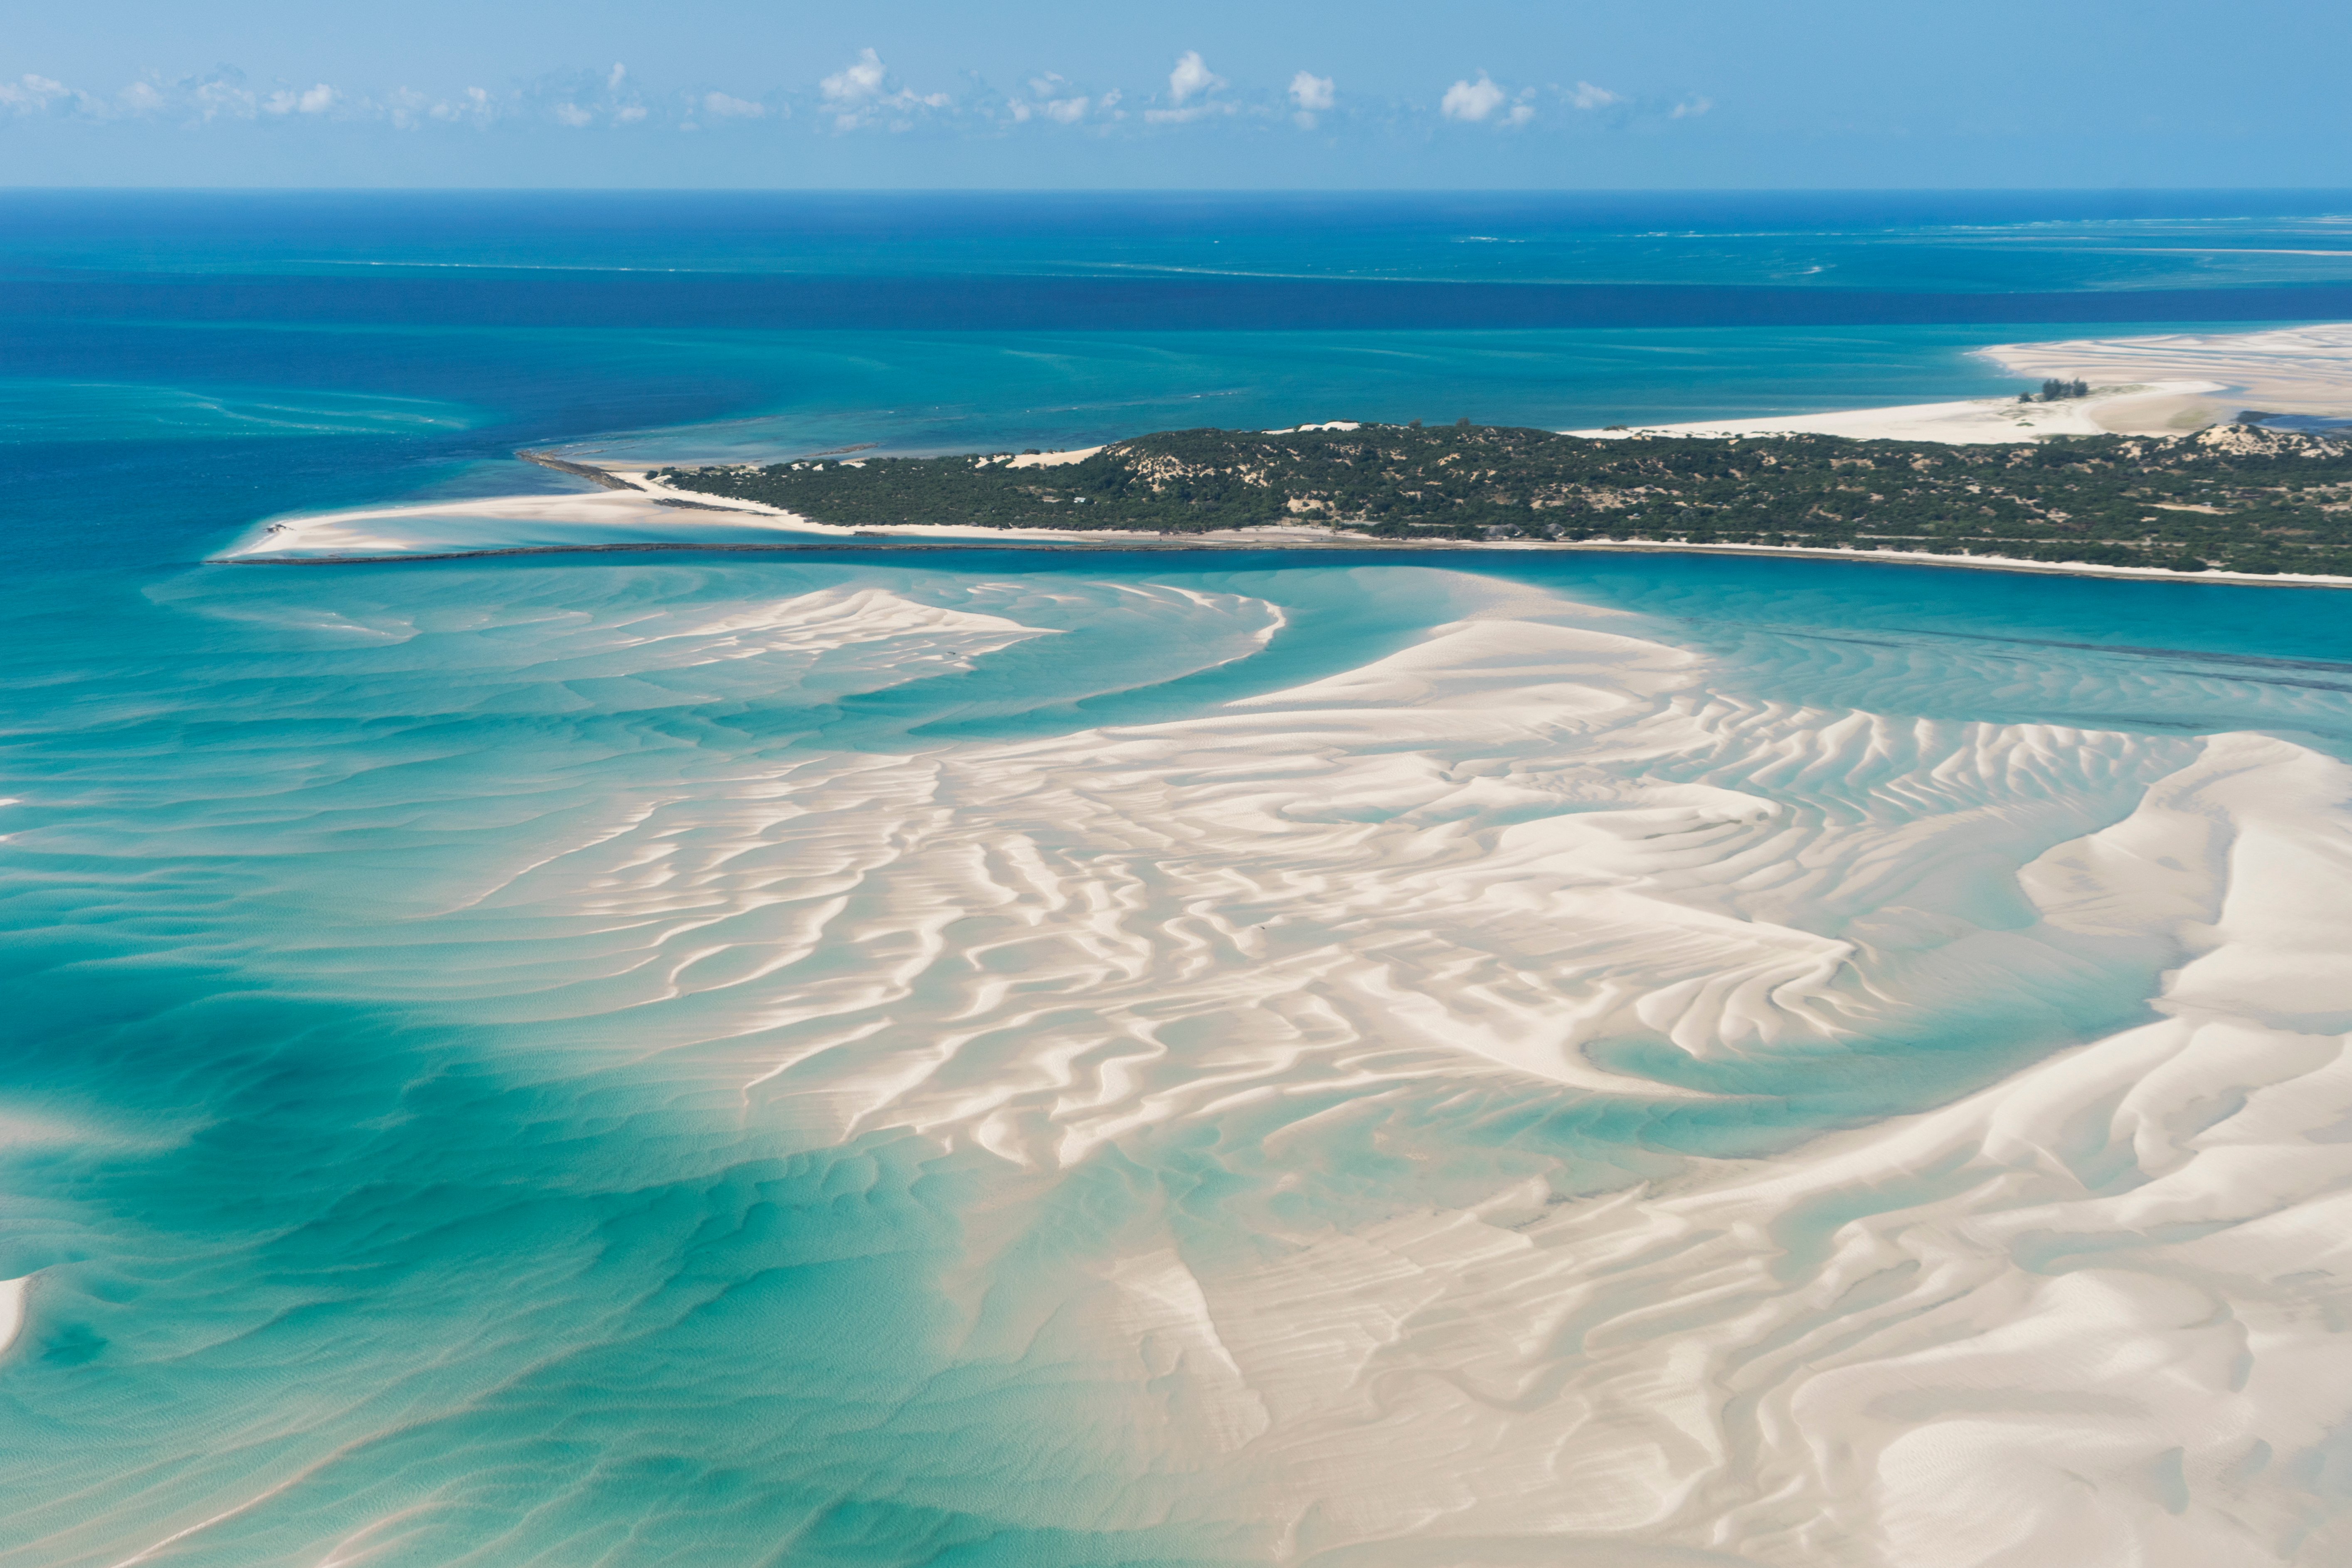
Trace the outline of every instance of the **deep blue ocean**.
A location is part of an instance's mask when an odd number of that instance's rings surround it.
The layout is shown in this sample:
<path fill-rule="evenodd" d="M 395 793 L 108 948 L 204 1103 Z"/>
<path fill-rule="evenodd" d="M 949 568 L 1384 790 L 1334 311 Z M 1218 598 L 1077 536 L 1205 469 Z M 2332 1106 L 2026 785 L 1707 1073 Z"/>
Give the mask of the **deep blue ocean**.
<path fill-rule="evenodd" d="M 331 508 L 578 488 L 510 453 L 548 443 L 667 458 L 1071 447 L 1165 427 L 1420 418 L 1570 426 L 1842 408 L 2005 392 L 1984 343 L 2352 319 L 2352 193 L 1361 197 L 0 194 L 0 1279 L 34 1275 L 22 1333 L 0 1363 L 0 1564 L 1069 1564 L 1302 1562 L 1307 1550 L 1150 1423 L 1177 1420 L 1176 1373 L 1122 1362 L 1120 1319 L 1072 1283 L 1137 1227 L 1163 1226 L 1202 1277 L 1304 1213 L 1340 1227 L 1492 1179 L 1606 1193 L 1696 1156 L 1767 1157 L 1813 1134 L 1932 1105 L 2143 1014 L 2152 958 L 2084 949 L 2000 1003 L 1902 1016 L 1840 1053 L 1714 1058 L 1631 1037 L 1593 1050 L 1661 1096 L 1408 1077 L 1355 1122 L 1345 1072 L 1298 1089 L 1361 1138 L 1276 1179 L 1266 1102 L 1104 1134 L 1057 1165 L 977 1110 L 839 1113 L 904 1064 L 859 1045 L 987 1014 L 940 999 L 971 974 L 1081 1015 L 1148 970 L 1176 987 L 1208 899 L 1171 898 L 1165 954 L 1119 957 L 1113 900 L 1086 980 L 982 931 L 990 896 L 940 893 L 936 920 L 877 879 L 950 824 L 999 812 L 956 872 L 1022 898 L 1021 798 L 1005 769 L 1092 730 L 1181 722 L 1369 666 L 1446 625 L 1533 593 L 1710 662 L 1713 699 L 1760 715 L 1840 711 L 2126 737 L 2049 749 L 2099 760 L 1997 850 L 2004 868 L 2116 818 L 2203 734 L 2255 729 L 2352 758 L 2352 603 L 2331 592 L 1721 558 L 845 552 L 273 568 L 205 563 L 262 518 Z M 970 1046 L 968 1099 L 1068 1020 L 1042 1003 Z M 929 964 L 901 996 L 818 1037 L 803 1001 Z M 1174 855 L 1137 808 L 1062 856 Z M 1227 1037 L 1169 1014 L 1147 1033 L 1212 1077 Z M 1884 761 L 1752 787 L 1810 811 Z M 1698 762 L 1624 763 L 1658 787 L 1701 788 Z M 1958 869 L 1949 897 L 1988 931 L 2002 924 Z M 783 602 L 868 616 L 839 637 Z"/>

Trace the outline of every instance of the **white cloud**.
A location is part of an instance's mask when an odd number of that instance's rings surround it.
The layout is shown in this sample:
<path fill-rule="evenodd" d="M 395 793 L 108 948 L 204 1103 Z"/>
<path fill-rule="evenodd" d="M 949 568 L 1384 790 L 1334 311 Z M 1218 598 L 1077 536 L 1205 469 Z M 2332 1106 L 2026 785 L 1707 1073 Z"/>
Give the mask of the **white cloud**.
<path fill-rule="evenodd" d="M 200 121 L 208 121 L 224 115 L 240 119 L 251 119 L 267 107 L 253 91 L 228 80 L 217 77 L 195 83 L 192 95 Z M 286 111 L 292 108 L 292 94 L 279 93 L 272 97 L 286 99 Z"/>
<path fill-rule="evenodd" d="M 55 111 L 93 121 L 110 121 L 124 114 L 152 114 L 169 107 L 169 99 L 148 81 L 134 82 L 110 99 L 71 87 L 57 79 L 36 73 L 26 73 L 14 81 L 0 81 L 0 110 L 24 115 Z"/>
<path fill-rule="evenodd" d="M 1170 89 L 1172 101 L 1181 108 L 1192 97 L 1211 92 L 1225 85 L 1223 79 L 1209 71 L 1198 50 L 1188 50 L 1180 57 L 1170 76 Z"/>
<path fill-rule="evenodd" d="M 838 104 L 854 105 L 877 97 L 882 92 L 886 68 L 873 47 L 861 50 L 858 59 L 839 72 L 823 79 L 820 85 L 825 98 Z"/>
<path fill-rule="evenodd" d="M 488 91 L 478 87 L 469 87 L 461 100 L 436 101 L 425 112 L 432 118 L 447 123 L 468 119 L 486 125 L 497 112 Z"/>
<path fill-rule="evenodd" d="M 719 119 L 755 119 L 763 117 L 766 111 L 761 104 L 712 90 L 704 96 L 699 106 L 708 116 Z"/>
<path fill-rule="evenodd" d="M 1623 101 L 1622 96 L 1586 81 L 1579 80 L 1571 96 L 1571 101 L 1578 110 L 1591 110 Z"/>
<path fill-rule="evenodd" d="M 61 100 L 75 96 L 61 81 L 27 72 L 16 83 L 0 82 L 0 104 L 19 113 L 40 112 Z"/>
<path fill-rule="evenodd" d="M 1523 102 L 1514 106 L 1509 111 L 1505 123 L 1516 126 L 1525 125 L 1532 121 L 1536 112 L 1532 105 Z"/>
<path fill-rule="evenodd" d="M 614 110 L 614 119 L 615 124 L 632 124 L 644 121 L 649 112 L 641 105 L 630 104 Z"/>
<path fill-rule="evenodd" d="M 411 130 L 419 127 L 425 119 L 451 124 L 469 121 L 486 127 L 499 116 L 499 107 L 485 89 L 470 87 L 455 100 L 436 100 L 417 89 L 404 87 L 388 95 L 383 106 L 396 130 Z"/>
<path fill-rule="evenodd" d="M 1057 73 L 1049 72 L 1029 79 L 1028 86 L 1036 101 L 1013 100 L 1009 110 L 1016 122 L 1024 122 L 1040 115 L 1062 124 L 1073 124 L 1085 117 L 1094 103 L 1089 96 L 1067 92 L 1068 80 Z M 1115 92 L 1103 100 L 1105 108 L 1117 100 Z"/>
<path fill-rule="evenodd" d="M 569 101 L 557 104 L 552 112 L 558 121 L 568 127 L 578 128 L 585 127 L 592 122 L 593 117 L 589 111 Z"/>
<path fill-rule="evenodd" d="M 1507 94 L 1483 70 L 1475 82 L 1459 79 L 1446 92 L 1441 102 L 1441 111 L 1447 118 L 1471 122 L 1483 121 L 1506 101 Z"/>
<path fill-rule="evenodd" d="M 615 62 L 608 74 L 606 87 L 608 92 L 617 92 L 627 76 L 625 64 Z"/>
<path fill-rule="evenodd" d="M 835 127 L 845 132 L 870 123 L 886 112 L 899 116 L 888 127 L 896 132 L 913 128 L 915 110 L 948 109 L 952 100 L 945 92 L 919 96 L 908 89 L 887 90 L 887 69 L 874 48 L 861 49 L 858 58 L 841 71 L 822 80 L 821 90 L 835 111 Z"/>
<path fill-rule="evenodd" d="M 1331 78 L 1316 76 L 1302 68 L 1293 78 L 1288 88 L 1289 95 L 1298 110 L 1311 113 L 1329 110 L 1335 103 L 1335 84 Z"/>
<path fill-rule="evenodd" d="M 1703 96 L 1693 96 L 1677 104 L 1670 112 L 1670 118 L 1675 119 L 1693 118 L 1706 114 L 1714 107 L 1712 100 Z"/>
<path fill-rule="evenodd" d="M 306 114 L 322 113 L 335 102 L 337 96 L 335 89 L 323 82 L 302 92 L 297 100 L 296 106 L 299 112 Z"/>
<path fill-rule="evenodd" d="M 134 81 L 112 94 L 95 95 L 36 74 L 0 83 L 0 116 L 53 110 L 93 121 L 165 118 L 194 126 L 227 121 L 332 120 L 376 121 L 396 131 L 414 131 L 429 122 L 489 124 L 507 112 L 549 112 L 566 124 L 584 126 L 609 111 L 619 123 L 643 117 L 625 108 L 589 100 L 583 108 L 579 93 L 557 105 L 552 95 L 515 95 L 511 105 L 477 86 L 446 100 L 407 85 L 362 96 L 325 82 L 271 89 L 252 88 L 234 67 L 222 66 L 210 72 L 173 80 L 150 79 Z"/>

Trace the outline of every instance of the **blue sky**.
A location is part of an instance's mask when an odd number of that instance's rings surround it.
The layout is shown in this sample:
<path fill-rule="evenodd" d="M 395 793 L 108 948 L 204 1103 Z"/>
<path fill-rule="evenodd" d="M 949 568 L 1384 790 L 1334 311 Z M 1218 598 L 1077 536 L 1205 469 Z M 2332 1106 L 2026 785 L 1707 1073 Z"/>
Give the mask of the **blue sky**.
<path fill-rule="evenodd" d="M 2043 0 L 1927 5 L 1903 0 L 1646 0 L 1641 4 L 1234 0 L 1145 6 L 1095 3 L 812 5 L 744 0 L 480 0 L 353 5 L 332 0 L 79 0 L 15 7 L 0 39 L 0 184 L 655 186 L 1696 188 L 2352 185 L 2352 98 L 2341 82 L 2352 48 L 2352 5 L 2316 3 Z"/>

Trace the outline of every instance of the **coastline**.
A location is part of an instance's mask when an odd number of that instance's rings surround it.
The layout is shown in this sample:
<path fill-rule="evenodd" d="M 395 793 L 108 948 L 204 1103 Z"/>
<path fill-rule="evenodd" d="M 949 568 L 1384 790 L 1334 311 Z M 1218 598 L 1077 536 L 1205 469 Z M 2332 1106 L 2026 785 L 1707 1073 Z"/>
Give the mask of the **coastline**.
<path fill-rule="evenodd" d="M 1628 552 L 1740 555 L 2214 585 L 2328 589 L 2352 588 L 2352 576 L 2209 571 L 2190 574 L 2157 568 L 1898 551 L 1605 539 L 1478 541 L 1382 539 L 1307 524 L 1182 534 L 1010 529 L 947 524 L 853 530 L 750 502 L 688 496 L 653 480 L 648 469 L 612 465 L 602 469 L 613 481 L 589 496 L 506 498 L 451 506 L 362 509 L 308 518 L 310 528 L 341 531 L 348 524 L 392 518 L 517 513 L 542 518 L 571 516 L 596 527 L 661 506 L 739 514 L 747 525 L 761 522 L 804 536 L 788 540 L 625 540 L 438 549 L 359 549 L 307 554 L 285 553 L 309 531 L 290 523 L 273 524 L 291 536 L 272 551 L 229 552 L 204 563 L 228 565 L 360 565 L 545 555 L 678 553 L 831 553 L 853 551 L 1035 550 L 1066 552 L 1177 552 L 1209 550 L 1284 552 L 1348 552 L 1394 553 Z M 362 533 L 368 544 L 396 546 L 398 542 Z"/>
<path fill-rule="evenodd" d="M 654 467 L 634 460 L 587 463 L 533 447 L 515 456 L 598 487 L 589 494 L 515 496 L 356 509 L 273 520 L 207 564 L 365 564 L 523 555 L 687 552 L 750 552 L 982 549 L 1439 552 L 1532 551 L 1731 554 L 2241 586 L 2347 588 L 2352 576 L 2199 571 L 1906 551 L 1612 539 L 1476 541 L 1381 539 L 1307 524 L 1178 534 L 922 524 L 857 528 L 829 524 L 757 502 L 677 490 L 653 479 Z M 1733 438 L 1800 434 L 1966 445 L 2032 442 L 2070 436 L 2188 434 L 2228 418 L 2246 401 L 2317 415 L 2352 414 L 2352 322 L 2252 332 L 1996 344 L 1971 352 L 2024 374 L 2103 375 L 2089 396 L 2046 403 L 1977 398 L 1780 416 L 1563 431 L 1581 438 L 1622 439 L 1658 436 Z M 681 512 L 793 538 L 524 540 L 477 547 L 382 525 L 494 521 L 521 527 L 600 531 L 677 525 Z M 1100 447 L 1020 455 L 1008 466 L 1045 468 L 1083 461 Z"/>

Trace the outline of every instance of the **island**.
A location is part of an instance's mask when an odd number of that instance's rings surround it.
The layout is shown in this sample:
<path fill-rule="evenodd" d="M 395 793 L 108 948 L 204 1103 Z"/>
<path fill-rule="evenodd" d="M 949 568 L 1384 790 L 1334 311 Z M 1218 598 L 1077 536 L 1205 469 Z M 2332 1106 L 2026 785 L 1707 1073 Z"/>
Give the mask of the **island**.
<path fill-rule="evenodd" d="M 1977 447 L 1819 436 L 1581 437 L 1527 427 L 1341 422 L 1276 432 L 1195 429 L 1150 434 L 1081 452 L 836 458 L 653 470 L 646 477 L 666 489 L 749 501 L 823 523 L 867 531 L 921 524 L 1180 535 L 1283 524 L 1316 524 L 1372 541 L 1614 542 L 1889 551 L 2194 572 L 2352 575 L 2352 441 L 2239 422 L 2179 437 L 2079 437 Z"/>

